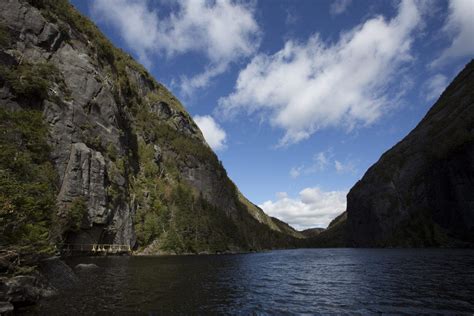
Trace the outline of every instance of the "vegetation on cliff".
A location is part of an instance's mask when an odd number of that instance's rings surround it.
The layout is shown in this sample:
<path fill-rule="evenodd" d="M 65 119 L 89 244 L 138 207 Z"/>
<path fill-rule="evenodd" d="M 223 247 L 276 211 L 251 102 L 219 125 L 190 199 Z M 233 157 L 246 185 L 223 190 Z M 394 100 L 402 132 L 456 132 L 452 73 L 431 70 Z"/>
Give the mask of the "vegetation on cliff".
<path fill-rule="evenodd" d="M 47 143 L 47 129 L 43 122 L 41 112 L 34 110 L 9 111 L 0 108 L 0 247 L 5 250 L 13 251 L 21 255 L 21 265 L 28 264 L 34 261 L 36 256 L 48 255 L 54 252 L 54 221 L 56 213 L 57 174 L 49 158 L 50 147 Z"/>

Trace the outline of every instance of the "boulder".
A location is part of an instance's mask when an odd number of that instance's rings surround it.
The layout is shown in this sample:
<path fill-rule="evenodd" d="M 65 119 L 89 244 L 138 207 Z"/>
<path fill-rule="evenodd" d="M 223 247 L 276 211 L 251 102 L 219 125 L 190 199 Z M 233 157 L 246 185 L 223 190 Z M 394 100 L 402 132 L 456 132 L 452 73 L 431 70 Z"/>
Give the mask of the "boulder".
<path fill-rule="evenodd" d="M 96 265 L 91 263 L 90 264 L 80 263 L 82 264 L 78 264 L 73 268 L 77 270 L 83 270 L 96 269 L 100 268 Z"/>

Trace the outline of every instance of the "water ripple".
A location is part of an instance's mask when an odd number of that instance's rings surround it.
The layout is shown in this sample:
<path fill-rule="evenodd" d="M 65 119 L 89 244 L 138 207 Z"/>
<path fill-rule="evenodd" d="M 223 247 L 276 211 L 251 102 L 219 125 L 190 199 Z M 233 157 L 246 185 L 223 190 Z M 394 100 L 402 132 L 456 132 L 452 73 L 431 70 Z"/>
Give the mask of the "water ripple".
<path fill-rule="evenodd" d="M 216 256 L 75 258 L 70 261 L 71 266 L 80 263 L 93 263 L 101 267 L 96 270 L 78 273 L 82 286 L 45 301 L 32 313 L 52 315 L 57 314 L 106 314 L 110 313 L 147 315 L 177 313 L 260 314 L 258 315 L 331 313 L 346 314 L 389 313 L 404 314 L 431 313 L 470 314 L 474 313 L 474 250 L 444 250 L 346 249 L 300 249 L 253 254 Z"/>

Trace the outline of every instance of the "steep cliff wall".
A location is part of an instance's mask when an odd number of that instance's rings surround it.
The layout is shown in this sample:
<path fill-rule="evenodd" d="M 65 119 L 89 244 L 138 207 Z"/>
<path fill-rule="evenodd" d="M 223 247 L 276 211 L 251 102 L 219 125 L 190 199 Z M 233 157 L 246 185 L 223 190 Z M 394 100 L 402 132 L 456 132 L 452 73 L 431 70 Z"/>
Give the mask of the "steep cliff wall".
<path fill-rule="evenodd" d="M 440 98 L 414 130 L 395 146 L 384 154 L 377 163 L 372 166 L 348 194 L 347 209 L 347 223 L 348 245 L 360 247 L 377 246 L 472 246 L 474 242 L 474 63 L 472 60 L 442 94 Z"/>
<path fill-rule="evenodd" d="M 228 177 L 225 170 L 205 141 L 200 130 L 178 100 L 128 55 L 113 46 L 88 19 L 82 16 L 65 0 L 5 0 L 0 2 L 0 108 L 3 113 L 41 113 L 46 133 L 42 134 L 49 144 L 47 151 L 56 174 L 51 190 L 56 193 L 57 201 L 46 222 L 50 223 L 48 239 L 70 243 L 106 243 L 129 244 L 148 253 L 169 252 L 209 252 L 258 249 L 293 246 L 299 236 L 293 229 L 284 229 L 243 197 Z M 23 206 L 19 201 L 13 201 L 2 191 L 3 199 L 15 206 L 15 214 L 20 214 Z M 1 166 L 11 174 L 16 174 L 16 167 Z M 5 146 L 22 139 L 7 138 Z M 5 125 L 5 134 L 11 130 Z"/>

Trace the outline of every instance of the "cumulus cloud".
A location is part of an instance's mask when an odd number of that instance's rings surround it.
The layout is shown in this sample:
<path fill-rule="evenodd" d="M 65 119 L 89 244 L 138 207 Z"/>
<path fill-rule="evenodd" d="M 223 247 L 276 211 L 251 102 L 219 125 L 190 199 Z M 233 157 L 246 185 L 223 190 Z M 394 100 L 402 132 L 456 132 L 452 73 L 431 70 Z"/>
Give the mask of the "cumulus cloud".
<path fill-rule="evenodd" d="M 425 84 L 423 86 L 422 92 L 427 102 L 428 101 L 432 101 L 438 98 L 447 86 L 448 84 L 448 78 L 445 76 L 441 74 L 436 74 L 427 80 Z"/>
<path fill-rule="evenodd" d="M 337 15 L 341 14 L 346 11 L 350 4 L 351 4 L 352 0 L 335 0 L 331 3 L 330 10 L 331 15 Z"/>
<path fill-rule="evenodd" d="M 289 197 L 285 192 L 278 193 L 275 201 L 270 200 L 258 205 L 268 214 L 278 218 L 288 223 L 295 228 L 300 230 L 315 227 L 327 227 L 331 220 L 341 213 L 346 210 L 346 191 L 324 191 L 317 187 L 306 188 L 299 192 L 298 196 L 294 198 Z"/>
<path fill-rule="evenodd" d="M 226 141 L 227 137 L 226 133 L 215 121 L 211 116 L 205 115 L 207 116 L 194 116 L 193 118 L 196 123 L 199 127 L 203 134 L 206 141 L 212 149 L 216 150 L 223 150 L 226 146 Z"/>
<path fill-rule="evenodd" d="M 431 65 L 434 66 L 440 65 L 451 59 L 465 56 L 474 55 L 474 1 L 470 0 L 453 0 L 449 2 L 449 13 L 442 31 L 453 37 L 449 47 L 444 50 L 441 54 Z"/>
<path fill-rule="evenodd" d="M 280 141 L 280 145 L 295 143 L 307 138 L 320 129 L 331 127 L 342 127 L 349 130 L 357 126 L 370 124 L 377 120 L 391 103 L 388 87 L 396 88 L 396 79 L 401 67 L 413 59 L 410 53 L 414 30 L 419 26 L 421 18 L 419 10 L 414 1 L 406 0 L 399 4 L 398 13 L 393 19 L 387 20 L 381 16 L 373 17 L 350 31 L 342 34 L 337 42 L 332 44 L 323 43 L 318 34 L 313 35 L 304 44 L 289 40 L 281 50 L 272 55 L 259 54 L 240 72 L 233 92 L 226 97 L 220 99 L 218 112 L 228 117 L 232 116 L 239 112 L 250 114 L 261 112 L 268 114 L 270 123 L 285 130 L 285 135 Z"/>
<path fill-rule="evenodd" d="M 150 64 L 150 55 L 154 53 L 157 38 L 158 22 L 158 18 L 157 13 L 149 9 L 145 1 L 107 0 L 98 0 L 91 3 L 91 8 L 92 14 L 95 20 L 100 22 L 104 22 L 109 24 L 118 30 L 125 43 L 139 56 L 140 61 L 146 64 Z"/>
<path fill-rule="evenodd" d="M 107 23 L 118 30 L 128 47 L 136 52 L 142 62 L 149 64 L 154 56 L 160 53 L 170 57 L 191 52 L 197 52 L 205 55 L 209 63 L 204 73 L 191 78 L 183 77 L 187 89 L 205 87 L 213 77 L 225 71 L 229 63 L 243 57 L 252 55 L 259 46 L 260 38 L 260 29 L 254 17 L 254 8 L 249 4 L 245 4 L 241 1 L 221 0 L 217 1 L 193 0 L 179 0 L 173 5 L 170 13 L 164 16 L 150 6 L 150 2 L 146 0 L 97 0 L 91 3 L 92 14 L 97 21 Z"/>

